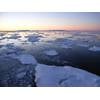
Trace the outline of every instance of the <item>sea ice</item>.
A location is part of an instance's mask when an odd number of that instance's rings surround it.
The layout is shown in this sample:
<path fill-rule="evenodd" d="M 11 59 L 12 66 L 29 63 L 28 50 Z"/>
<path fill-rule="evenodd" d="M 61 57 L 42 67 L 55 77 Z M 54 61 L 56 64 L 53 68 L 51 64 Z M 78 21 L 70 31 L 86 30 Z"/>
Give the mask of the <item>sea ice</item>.
<path fill-rule="evenodd" d="M 38 64 L 38 66 L 36 68 L 36 81 L 35 79 L 37 86 L 98 86 L 97 82 L 95 81 L 99 79 L 99 76 L 96 76 L 96 75 L 80 69 L 71 67 L 72 66 L 66 66 L 62 67 L 52 66 L 42 64 Z"/>
<path fill-rule="evenodd" d="M 58 55 L 57 51 L 53 50 L 48 50 L 43 52 L 45 53 L 45 54 L 49 56 L 54 56 Z"/>
<path fill-rule="evenodd" d="M 13 53 L 15 52 L 15 50 L 7 48 L 8 47 L 4 46 L 0 48 L 0 54 Z"/>
<path fill-rule="evenodd" d="M 92 51 L 100 51 L 100 47 L 94 46 L 92 47 L 90 47 L 89 50 Z"/>
<path fill-rule="evenodd" d="M 31 55 L 29 54 L 22 54 L 16 57 L 22 64 L 29 64 L 36 65 L 37 63 L 36 59 Z"/>
<path fill-rule="evenodd" d="M 71 48 L 72 48 L 71 45 L 68 45 L 62 44 L 61 47 L 66 49 Z"/>
<path fill-rule="evenodd" d="M 84 47 L 88 47 L 90 45 L 86 44 L 76 44 L 79 46 Z"/>
<path fill-rule="evenodd" d="M 17 34 L 11 34 L 11 36 L 7 38 L 10 39 L 17 39 L 21 37 L 22 36 L 20 36 Z"/>

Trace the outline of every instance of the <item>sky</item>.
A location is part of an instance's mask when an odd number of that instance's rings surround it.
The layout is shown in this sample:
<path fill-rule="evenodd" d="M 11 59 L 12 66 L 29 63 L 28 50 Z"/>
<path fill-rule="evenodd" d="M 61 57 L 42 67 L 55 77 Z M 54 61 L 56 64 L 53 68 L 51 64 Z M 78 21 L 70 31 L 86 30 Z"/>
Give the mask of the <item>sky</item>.
<path fill-rule="evenodd" d="M 43 30 L 41 29 L 46 30 L 100 30 L 100 13 L 98 12 L 86 12 L 88 13 L 84 12 L 1 12 L 0 15 L 0 30 L 35 30 L 39 29 L 37 30 Z"/>

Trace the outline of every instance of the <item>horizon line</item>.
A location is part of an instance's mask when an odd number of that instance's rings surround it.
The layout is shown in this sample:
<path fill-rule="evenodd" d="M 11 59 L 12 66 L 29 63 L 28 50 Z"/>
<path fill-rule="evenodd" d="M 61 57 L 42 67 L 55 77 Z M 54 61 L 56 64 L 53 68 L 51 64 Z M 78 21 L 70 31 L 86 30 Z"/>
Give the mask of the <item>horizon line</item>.
<path fill-rule="evenodd" d="M 25 30 L 21 29 L 23 30 L 20 29 L 18 30 L 0 30 L 0 32 L 10 32 L 23 31 L 100 31 L 100 30 L 73 30 L 69 29 L 71 30 L 63 29 L 32 29 L 26 30 L 28 29 Z"/>

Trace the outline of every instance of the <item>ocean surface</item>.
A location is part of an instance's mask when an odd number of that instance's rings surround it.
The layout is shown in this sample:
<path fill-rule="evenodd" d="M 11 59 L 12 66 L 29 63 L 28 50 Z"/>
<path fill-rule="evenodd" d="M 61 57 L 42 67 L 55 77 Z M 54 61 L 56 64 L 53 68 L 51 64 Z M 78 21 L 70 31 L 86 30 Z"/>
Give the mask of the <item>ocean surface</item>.
<path fill-rule="evenodd" d="M 76 68 L 81 69 L 94 74 L 98 76 L 100 76 L 100 32 L 93 32 L 87 31 L 89 32 L 73 31 L 62 31 L 56 30 L 58 31 L 51 30 L 53 31 L 25 31 L 5 32 L 0 32 L 0 74 L 1 72 L 0 83 L 2 87 L 6 82 L 9 75 L 8 76 L 8 71 L 11 75 L 13 67 L 13 69 L 14 75 L 16 72 L 16 66 L 18 70 L 19 66 L 32 66 L 32 63 L 35 67 L 34 59 L 37 63 L 47 65 L 60 67 L 67 66 L 71 66 L 74 68 Z M 17 83 L 15 81 L 15 83 L 8 79 L 9 81 L 10 86 L 16 86 Z M 24 76 L 25 73 L 20 74 L 22 75 L 17 76 L 17 78 L 20 77 Z M 29 83 L 27 83 L 27 85 L 32 83 L 32 81 L 29 81 Z M 25 62 L 25 58 L 24 60 L 22 59 L 26 57 L 27 60 Z M 13 80 L 16 81 L 16 78 L 15 77 L 11 79 L 15 79 Z M 30 58 L 31 56 L 35 58 L 33 59 Z M 25 55 L 29 55 L 28 58 Z M 33 70 L 32 67 L 28 67 Z M 23 70 L 27 70 L 25 69 L 20 69 Z M 25 78 L 28 80 L 28 77 Z M 23 55 L 25 56 L 21 56 L 19 55 Z M 13 84 L 13 85 L 10 84 L 14 83 Z M 19 82 L 22 80 L 18 81 Z"/>

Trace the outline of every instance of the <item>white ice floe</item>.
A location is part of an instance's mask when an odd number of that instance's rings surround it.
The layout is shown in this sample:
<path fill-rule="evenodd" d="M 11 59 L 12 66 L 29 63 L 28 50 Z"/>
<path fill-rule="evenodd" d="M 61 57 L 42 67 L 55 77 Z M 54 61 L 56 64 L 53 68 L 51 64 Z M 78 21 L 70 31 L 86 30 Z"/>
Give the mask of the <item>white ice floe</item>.
<path fill-rule="evenodd" d="M 97 80 L 99 79 L 99 76 L 96 76 L 96 75 L 80 69 L 71 67 L 72 66 L 67 66 L 61 67 L 63 66 L 59 67 L 55 66 L 50 66 L 42 64 L 38 64 L 38 66 L 36 68 L 36 81 L 35 79 L 37 86 L 98 86 Z"/>
<path fill-rule="evenodd" d="M 83 47 L 89 47 L 89 45 L 87 44 L 77 44 L 78 46 Z"/>
<path fill-rule="evenodd" d="M 49 56 L 54 56 L 58 55 L 57 51 L 53 50 L 48 50 L 43 52 L 45 53 L 45 54 Z"/>
<path fill-rule="evenodd" d="M 92 51 L 100 51 L 100 47 L 94 46 L 92 47 L 90 47 L 89 50 Z"/>
<path fill-rule="evenodd" d="M 9 34 L 7 38 L 10 39 L 17 39 L 21 37 L 19 34 L 10 34 L 10 36 Z"/>
<path fill-rule="evenodd" d="M 71 47 L 73 46 L 69 45 L 62 44 L 61 47 L 66 49 L 73 48 Z"/>
<path fill-rule="evenodd" d="M 23 64 L 31 64 L 36 65 L 37 63 L 36 59 L 31 55 L 29 54 L 22 54 L 18 56 L 16 56 L 16 60 L 17 59 Z"/>

